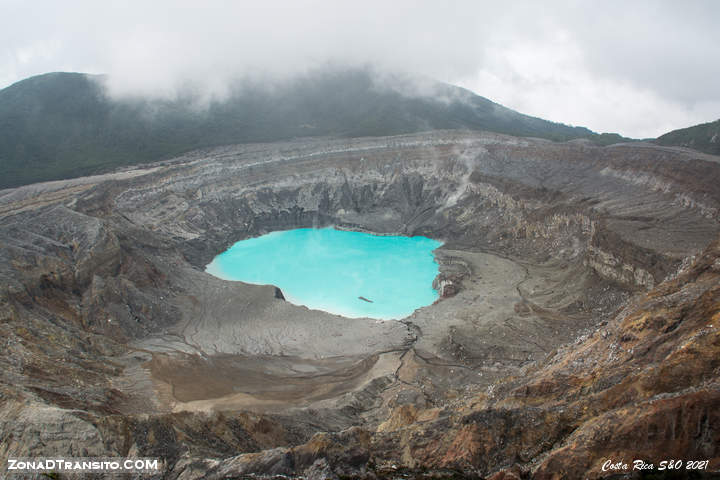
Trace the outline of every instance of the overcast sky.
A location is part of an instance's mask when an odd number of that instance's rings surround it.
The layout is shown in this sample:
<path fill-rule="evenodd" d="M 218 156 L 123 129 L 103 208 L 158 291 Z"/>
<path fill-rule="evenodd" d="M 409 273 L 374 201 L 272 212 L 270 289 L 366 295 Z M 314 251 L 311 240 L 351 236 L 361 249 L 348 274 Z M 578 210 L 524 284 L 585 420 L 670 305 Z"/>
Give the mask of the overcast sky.
<path fill-rule="evenodd" d="M 633 137 L 654 137 L 670 130 L 720 118 L 720 1 L 613 1 L 414 1 L 394 0 L 372 1 L 216 1 L 212 0 L 80 1 L 0 0 L 0 89 L 31 75 L 53 71 L 75 71 L 109 74 L 114 94 L 171 95 L 179 85 L 189 82 L 200 84 L 209 92 L 220 95 L 229 79 L 246 74 L 288 75 L 330 64 L 375 66 L 382 69 L 420 74 L 458 85 L 521 112 L 602 132 L 610 131 Z"/>

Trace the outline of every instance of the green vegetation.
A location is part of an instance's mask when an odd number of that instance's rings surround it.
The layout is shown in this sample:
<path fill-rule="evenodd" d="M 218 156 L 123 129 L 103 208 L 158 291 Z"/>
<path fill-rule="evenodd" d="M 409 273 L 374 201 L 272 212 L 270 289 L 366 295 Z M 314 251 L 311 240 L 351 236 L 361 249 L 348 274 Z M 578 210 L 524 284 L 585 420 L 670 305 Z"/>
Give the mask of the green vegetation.
<path fill-rule="evenodd" d="M 661 145 L 672 146 L 679 146 L 691 148 L 703 152 L 716 155 L 720 155 L 720 120 L 702 124 L 682 129 L 675 130 L 658 137 L 654 142 Z"/>
<path fill-rule="evenodd" d="M 568 126 L 520 114 L 463 89 L 443 84 L 432 85 L 432 95 L 422 96 L 377 86 L 368 72 L 360 70 L 313 74 L 269 88 L 245 83 L 237 87 L 227 100 L 198 107 L 197 98 L 191 92 L 173 101 L 142 99 L 114 100 L 106 97 L 101 78 L 77 73 L 53 73 L 29 78 L 0 91 L 0 189 L 41 181 L 74 177 L 97 173 L 118 167 L 169 158 L 192 149 L 233 143 L 264 142 L 308 136 L 343 136 L 348 137 L 392 135 L 437 129 L 464 129 L 483 130 L 520 136 L 532 136 L 558 141 L 586 138 L 601 145 L 628 140 L 614 134 L 598 135 L 585 128 Z"/>

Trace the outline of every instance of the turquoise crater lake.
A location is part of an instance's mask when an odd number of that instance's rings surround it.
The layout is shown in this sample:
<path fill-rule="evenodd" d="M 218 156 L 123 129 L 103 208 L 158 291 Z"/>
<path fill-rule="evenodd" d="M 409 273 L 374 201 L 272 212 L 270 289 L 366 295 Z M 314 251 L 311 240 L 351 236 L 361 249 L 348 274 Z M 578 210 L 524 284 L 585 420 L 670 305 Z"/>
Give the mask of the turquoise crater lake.
<path fill-rule="evenodd" d="M 256 284 L 271 284 L 279 287 L 289 302 L 353 318 L 399 319 L 409 316 L 416 309 L 433 303 L 438 297 L 438 292 L 431 285 L 439 270 L 431 252 L 443 243 L 426 237 L 383 236 L 325 228 L 321 229 L 302 228 L 288 231 L 280 231 L 237 242 L 207 265 L 206 272 L 223 279 Z"/>

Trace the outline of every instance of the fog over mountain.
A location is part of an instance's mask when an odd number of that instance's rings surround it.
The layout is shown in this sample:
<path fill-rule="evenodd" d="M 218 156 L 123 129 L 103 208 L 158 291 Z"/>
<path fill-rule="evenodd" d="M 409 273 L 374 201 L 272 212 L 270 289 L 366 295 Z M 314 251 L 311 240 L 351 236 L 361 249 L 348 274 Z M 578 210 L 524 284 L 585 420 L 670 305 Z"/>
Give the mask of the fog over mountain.
<path fill-rule="evenodd" d="M 717 52 L 720 36 L 715 24 L 720 12 L 720 4 L 711 1 L 679 2 L 565 2 L 561 1 L 501 3 L 460 1 L 451 4 L 407 1 L 353 4 L 324 1 L 233 3 L 214 1 L 199 3 L 166 1 L 107 4 L 85 1 L 65 3 L 4 0 L 0 41 L 0 88 L 30 76 L 53 71 L 74 71 L 109 74 L 111 94 L 120 97 L 146 95 L 171 99 L 190 84 L 207 99 L 224 98 L 234 78 L 252 76 L 266 83 L 326 65 L 371 66 L 381 71 L 405 72 L 459 85 L 515 110 L 554 121 L 585 126 L 595 131 L 615 131 L 634 138 L 654 137 L 674 129 L 718 119 L 720 94 L 713 84 L 720 74 Z"/>
<path fill-rule="evenodd" d="M 250 78 L 231 83 L 222 99 L 210 97 L 198 86 L 187 86 L 172 97 L 112 96 L 111 92 L 112 77 L 74 73 L 53 73 L 31 77 L 0 91 L 0 188 L 98 173 L 122 166 L 161 160 L 198 148 L 239 143 L 268 142 L 303 137 L 335 136 L 344 138 L 391 135 L 442 129 L 480 130 L 519 136 L 537 137 L 557 141 L 588 139 L 596 144 L 608 144 L 626 140 L 615 134 L 597 134 L 583 127 L 573 127 L 521 114 L 461 88 L 419 77 L 393 76 L 366 69 L 323 68 L 268 85 Z"/>

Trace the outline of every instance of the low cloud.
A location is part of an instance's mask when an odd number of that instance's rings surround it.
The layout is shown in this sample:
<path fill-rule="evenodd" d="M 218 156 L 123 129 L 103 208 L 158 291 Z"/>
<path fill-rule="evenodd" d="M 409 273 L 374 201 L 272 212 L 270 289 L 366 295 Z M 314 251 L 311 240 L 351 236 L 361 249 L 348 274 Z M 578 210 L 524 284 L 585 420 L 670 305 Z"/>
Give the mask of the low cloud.
<path fill-rule="evenodd" d="M 709 1 L 679 2 L 501 2 L 458 1 L 454 2 L 334 2 L 326 0 L 287 2 L 160 1 L 150 2 L 29 2 L 3 0 L 0 36 L 0 87 L 34 74 L 62 70 L 108 73 L 108 88 L 112 95 L 173 97 L 188 86 L 202 92 L 203 98 L 223 98 L 234 80 L 244 77 L 267 83 L 327 66 L 371 66 L 378 72 L 407 73 L 457 84 L 521 112 L 553 120 L 636 137 L 657 136 L 665 131 L 720 117 L 720 92 L 715 86 L 720 70 L 717 52 L 720 33 L 713 21 L 720 17 L 720 3 Z"/>

